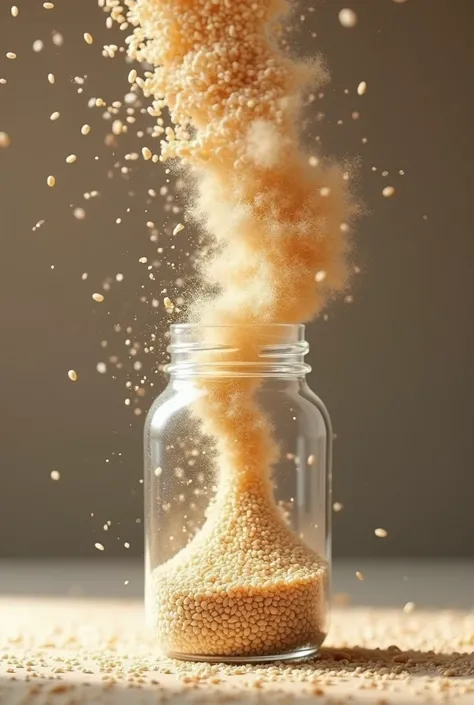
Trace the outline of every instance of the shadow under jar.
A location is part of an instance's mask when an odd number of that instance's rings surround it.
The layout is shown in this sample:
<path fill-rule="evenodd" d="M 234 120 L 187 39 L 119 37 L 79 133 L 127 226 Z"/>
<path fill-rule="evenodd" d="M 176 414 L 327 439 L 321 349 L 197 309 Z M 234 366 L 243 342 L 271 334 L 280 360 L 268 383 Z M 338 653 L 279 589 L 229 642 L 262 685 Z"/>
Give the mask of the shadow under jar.
<path fill-rule="evenodd" d="M 146 603 L 147 620 L 156 633 L 159 648 L 170 656 L 197 661 L 262 662 L 308 657 L 316 654 L 327 633 L 330 566 L 330 508 L 332 435 L 329 417 L 323 403 L 308 387 L 305 376 L 311 369 L 303 360 L 309 346 L 304 339 L 304 325 L 203 326 L 171 325 L 169 384 L 152 405 L 145 425 L 145 469 Z"/>

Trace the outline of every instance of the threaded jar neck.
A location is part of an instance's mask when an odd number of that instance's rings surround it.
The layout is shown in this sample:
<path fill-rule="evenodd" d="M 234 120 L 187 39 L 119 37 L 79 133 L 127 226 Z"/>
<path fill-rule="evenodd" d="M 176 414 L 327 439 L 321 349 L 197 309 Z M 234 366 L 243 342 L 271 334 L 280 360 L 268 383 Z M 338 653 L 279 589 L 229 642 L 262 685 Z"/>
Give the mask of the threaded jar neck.
<path fill-rule="evenodd" d="M 171 362 L 165 367 L 165 371 L 175 377 L 296 377 L 302 377 L 312 369 L 304 361 L 304 357 L 310 349 L 305 339 L 305 326 L 301 324 L 269 324 L 206 326 L 195 324 L 173 324 L 170 328 L 171 341 L 168 350 L 171 356 Z"/>

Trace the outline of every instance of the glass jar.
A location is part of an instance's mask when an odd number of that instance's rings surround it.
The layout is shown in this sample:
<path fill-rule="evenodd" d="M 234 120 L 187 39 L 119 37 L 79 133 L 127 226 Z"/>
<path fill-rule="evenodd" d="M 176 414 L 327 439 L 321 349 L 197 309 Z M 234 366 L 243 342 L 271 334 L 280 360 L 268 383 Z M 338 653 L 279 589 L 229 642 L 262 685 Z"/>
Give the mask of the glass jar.
<path fill-rule="evenodd" d="M 306 374 L 312 369 L 303 361 L 309 347 L 304 338 L 304 326 L 289 324 L 209 327 L 182 324 L 171 326 L 169 384 L 150 409 L 145 425 L 145 512 L 146 608 L 148 624 L 154 629 L 160 649 L 169 656 L 190 660 L 232 662 L 262 662 L 310 657 L 317 652 L 327 633 L 330 562 L 330 514 L 332 435 L 329 416 L 321 400 L 307 387 Z"/>

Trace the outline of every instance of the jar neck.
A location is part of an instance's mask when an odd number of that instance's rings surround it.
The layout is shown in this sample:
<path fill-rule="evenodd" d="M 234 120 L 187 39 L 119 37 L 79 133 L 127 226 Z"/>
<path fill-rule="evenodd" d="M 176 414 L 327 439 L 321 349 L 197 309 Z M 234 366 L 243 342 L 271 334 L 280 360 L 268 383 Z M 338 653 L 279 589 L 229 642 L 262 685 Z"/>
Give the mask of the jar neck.
<path fill-rule="evenodd" d="M 170 328 L 171 342 L 168 348 L 172 360 L 164 369 L 174 378 L 215 377 L 302 378 L 312 369 L 303 360 L 310 347 L 304 337 L 305 326 L 300 324 L 274 324 L 235 326 L 203 326 L 191 324 L 174 324 Z"/>

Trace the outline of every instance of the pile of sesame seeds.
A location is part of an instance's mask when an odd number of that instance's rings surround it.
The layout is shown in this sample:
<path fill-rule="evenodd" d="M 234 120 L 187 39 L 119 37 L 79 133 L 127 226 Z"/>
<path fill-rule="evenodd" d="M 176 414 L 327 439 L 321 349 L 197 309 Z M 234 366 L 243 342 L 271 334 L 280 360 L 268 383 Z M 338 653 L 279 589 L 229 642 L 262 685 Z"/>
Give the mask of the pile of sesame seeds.
<path fill-rule="evenodd" d="M 472 613 L 442 611 L 432 612 L 416 611 L 407 615 L 401 610 L 334 609 L 331 634 L 320 658 L 294 664 L 234 665 L 181 662 L 157 655 L 152 637 L 143 631 L 140 605 L 126 602 L 89 602 L 12 600 L 3 598 L 0 602 L 0 701 L 7 703 L 26 702 L 30 705 L 41 705 L 45 702 L 84 705 L 113 701 L 139 705 L 159 702 L 232 703 L 257 702 L 262 705 L 278 702 L 287 705 L 320 702 L 344 704 L 370 703 L 385 705 L 449 702 L 469 705 L 474 695 L 474 617 Z"/>

